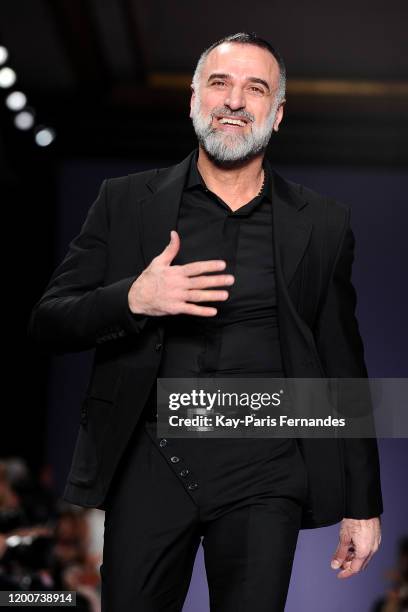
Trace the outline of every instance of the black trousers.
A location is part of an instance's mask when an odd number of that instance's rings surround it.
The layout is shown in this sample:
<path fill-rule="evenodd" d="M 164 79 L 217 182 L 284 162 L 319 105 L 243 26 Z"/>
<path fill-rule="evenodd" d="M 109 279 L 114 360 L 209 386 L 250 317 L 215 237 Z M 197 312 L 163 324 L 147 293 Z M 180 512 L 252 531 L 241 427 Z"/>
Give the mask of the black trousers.
<path fill-rule="evenodd" d="M 301 509 L 306 497 L 307 480 L 305 467 L 295 440 L 189 439 L 189 449 L 181 439 L 160 440 L 156 438 L 153 426 L 142 422 L 138 425 L 122 458 L 109 491 L 106 503 L 103 561 L 101 568 L 102 590 L 102 612 L 180 612 L 188 590 L 197 549 L 202 540 L 209 591 L 211 612 L 279 612 L 284 610 L 301 519 Z M 190 452 L 193 446 L 200 449 L 196 454 Z"/>

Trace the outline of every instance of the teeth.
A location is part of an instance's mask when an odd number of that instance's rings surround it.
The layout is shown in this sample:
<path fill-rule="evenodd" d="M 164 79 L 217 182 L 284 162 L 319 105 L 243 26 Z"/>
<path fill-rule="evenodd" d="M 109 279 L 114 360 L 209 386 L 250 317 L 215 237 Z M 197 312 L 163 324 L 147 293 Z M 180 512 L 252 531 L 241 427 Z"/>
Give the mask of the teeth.
<path fill-rule="evenodd" d="M 222 118 L 218 120 L 220 121 L 219 122 L 223 124 L 229 124 L 234 125 L 245 126 L 245 122 L 242 121 L 237 119 L 226 118 Z"/>

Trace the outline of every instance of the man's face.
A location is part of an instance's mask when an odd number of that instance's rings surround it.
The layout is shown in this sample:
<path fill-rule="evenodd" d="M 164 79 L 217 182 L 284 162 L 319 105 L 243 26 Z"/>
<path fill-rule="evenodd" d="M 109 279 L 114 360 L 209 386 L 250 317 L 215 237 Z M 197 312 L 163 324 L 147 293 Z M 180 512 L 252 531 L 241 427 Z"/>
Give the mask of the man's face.
<path fill-rule="evenodd" d="M 237 163 L 245 161 L 265 150 L 273 130 L 277 130 L 283 115 L 283 104 L 276 106 L 276 95 L 279 84 L 279 66 L 274 57 L 265 49 L 250 44 L 224 43 L 209 53 L 201 72 L 198 90 L 192 93 L 190 115 L 200 144 L 211 158 L 219 164 Z"/>

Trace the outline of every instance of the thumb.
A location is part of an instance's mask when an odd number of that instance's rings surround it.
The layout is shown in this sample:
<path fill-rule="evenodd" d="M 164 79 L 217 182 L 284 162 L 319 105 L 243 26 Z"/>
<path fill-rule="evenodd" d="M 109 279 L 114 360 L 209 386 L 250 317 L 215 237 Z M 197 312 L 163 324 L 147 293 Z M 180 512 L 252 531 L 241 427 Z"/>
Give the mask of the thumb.
<path fill-rule="evenodd" d="M 339 543 L 335 552 L 332 559 L 331 564 L 332 569 L 336 569 L 340 568 L 346 559 L 348 551 L 350 544 L 350 539 L 343 536 L 344 537 L 340 537 Z"/>
<path fill-rule="evenodd" d="M 180 248 L 180 239 L 178 234 L 174 229 L 170 233 L 171 238 L 170 241 L 160 255 L 163 263 L 170 265 L 173 260 L 177 254 Z"/>

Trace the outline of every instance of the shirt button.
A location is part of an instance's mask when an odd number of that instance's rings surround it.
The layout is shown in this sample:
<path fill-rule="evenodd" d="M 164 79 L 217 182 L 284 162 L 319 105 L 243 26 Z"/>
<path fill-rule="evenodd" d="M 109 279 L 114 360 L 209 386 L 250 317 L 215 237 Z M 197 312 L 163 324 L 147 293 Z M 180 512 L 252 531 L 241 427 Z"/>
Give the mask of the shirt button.
<path fill-rule="evenodd" d="M 176 456 L 172 456 L 170 459 L 171 462 L 174 463 L 178 463 L 180 460 L 180 458 Z"/>
<path fill-rule="evenodd" d="M 163 345 L 161 344 L 163 343 L 157 343 L 155 346 L 155 350 L 158 351 L 160 351 L 161 350 Z"/>
<path fill-rule="evenodd" d="M 189 474 L 189 470 L 186 468 L 184 468 L 184 469 L 180 471 L 180 476 L 184 478 L 185 477 Z"/>
<path fill-rule="evenodd" d="M 190 484 L 189 483 L 188 488 L 190 490 L 194 490 L 198 488 L 198 483 L 195 482 Z"/>
<path fill-rule="evenodd" d="M 160 447 L 165 447 L 167 444 L 167 440 L 165 439 L 161 439 L 159 443 Z M 157 415 L 156 416 L 157 418 Z"/>

